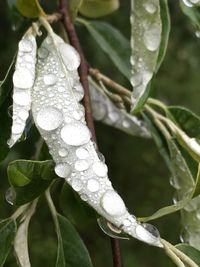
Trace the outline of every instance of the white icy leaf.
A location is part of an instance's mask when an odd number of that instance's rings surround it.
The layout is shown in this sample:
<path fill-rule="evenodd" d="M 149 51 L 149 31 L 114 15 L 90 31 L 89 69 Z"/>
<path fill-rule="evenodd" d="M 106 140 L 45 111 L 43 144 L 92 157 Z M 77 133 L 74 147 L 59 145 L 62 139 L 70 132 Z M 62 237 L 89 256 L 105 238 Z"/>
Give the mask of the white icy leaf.
<path fill-rule="evenodd" d="M 89 79 L 90 83 L 90 92 L 92 108 L 92 113 L 95 120 L 100 121 L 101 121 L 106 124 L 114 127 L 134 136 L 139 136 L 147 138 L 150 138 L 151 135 L 145 126 L 144 122 L 140 120 L 135 116 L 128 114 L 124 109 L 120 109 L 115 105 L 113 103 L 106 95 L 91 78 Z"/>
<path fill-rule="evenodd" d="M 131 45 L 132 53 L 130 61 L 131 61 L 132 69 L 131 83 L 133 87 L 132 100 L 133 110 L 137 109 L 140 102 L 144 96 L 147 89 L 147 86 L 152 78 L 156 67 L 157 60 L 161 38 L 161 33 L 162 27 L 161 22 L 159 0 L 131 0 L 131 18 L 130 16 L 131 23 Z"/>
<path fill-rule="evenodd" d="M 13 113 L 12 117 L 13 121 L 12 124 L 11 137 L 9 141 L 8 140 L 8 145 L 11 147 L 19 140 L 22 135 L 26 125 L 26 121 L 28 117 L 31 104 L 31 89 L 33 85 L 35 78 L 35 74 L 36 52 L 37 46 L 34 34 L 26 33 L 23 37 L 18 46 L 18 53 L 16 61 L 15 70 L 13 77 Z"/>
<path fill-rule="evenodd" d="M 113 188 L 107 174 L 108 170 L 107 166 L 99 157 L 97 153 L 95 144 L 91 139 L 91 135 L 84 118 L 84 107 L 78 102 L 81 98 L 76 95 L 79 87 L 79 93 L 83 94 L 77 71 L 80 60 L 77 53 L 59 37 L 54 34 L 47 37 L 43 42 L 38 52 L 37 75 L 32 92 L 32 111 L 34 120 L 37 127 L 49 147 L 49 151 L 55 162 L 55 171 L 58 176 L 65 179 L 80 196 L 82 200 L 87 201 L 96 211 L 110 222 L 134 237 L 140 239 L 135 230 L 140 223 L 136 222 L 128 212 L 122 199 Z M 148 243 L 157 246 L 162 246 L 159 237 L 152 237 L 152 239 L 142 240 Z M 67 45 L 68 49 L 67 54 L 59 48 Z M 129 218 L 131 223 L 127 226 L 127 221 Z M 60 90 L 61 86 L 65 90 Z M 68 51 L 71 51 L 69 56 Z"/>

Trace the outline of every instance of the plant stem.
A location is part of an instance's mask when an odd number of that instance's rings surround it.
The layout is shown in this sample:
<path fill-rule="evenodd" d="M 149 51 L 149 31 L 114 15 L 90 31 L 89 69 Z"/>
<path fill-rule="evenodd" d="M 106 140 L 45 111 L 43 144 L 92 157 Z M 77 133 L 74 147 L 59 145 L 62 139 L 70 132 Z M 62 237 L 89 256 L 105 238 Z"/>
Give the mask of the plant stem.
<path fill-rule="evenodd" d="M 92 114 L 90 97 L 89 93 L 88 72 L 88 65 L 86 61 L 81 47 L 73 24 L 70 20 L 69 14 L 68 11 L 68 5 L 67 0 L 59 0 L 60 6 L 60 12 L 62 16 L 62 21 L 65 29 L 67 33 L 71 44 L 78 52 L 80 56 L 80 61 L 81 59 L 79 70 L 80 81 L 83 87 L 84 91 L 84 97 L 83 102 L 85 109 L 86 119 L 87 125 L 91 132 L 93 140 L 96 142 L 96 137 Z M 122 265 L 120 250 L 119 240 L 115 239 L 111 239 L 112 248 L 113 256 L 113 266 L 116 267 L 121 267 Z"/>
<path fill-rule="evenodd" d="M 88 77 L 88 65 L 86 61 L 81 47 L 73 24 L 70 19 L 68 11 L 68 5 L 67 0 L 59 0 L 60 6 L 60 12 L 62 16 L 62 21 L 66 32 L 67 32 L 71 45 L 78 51 L 81 60 L 79 70 L 80 81 L 83 87 L 84 91 L 84 97 L 83 102 L 85 109 L 85 114 L 86 120 L 88 127 L 91 131 L 93 140 L 96 141 L 96 138 L 94 126 L 92 114 L 90 97 L 89 92 L 89 85 L 87 75 Z"/>

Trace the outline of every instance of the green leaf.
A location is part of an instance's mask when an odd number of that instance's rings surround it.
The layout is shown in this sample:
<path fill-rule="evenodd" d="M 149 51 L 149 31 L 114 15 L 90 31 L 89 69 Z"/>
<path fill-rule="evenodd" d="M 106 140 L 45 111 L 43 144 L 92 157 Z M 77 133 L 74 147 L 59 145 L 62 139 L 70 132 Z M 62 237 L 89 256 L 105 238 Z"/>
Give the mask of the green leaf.
<path fill-rule="evenodd" d="M 200 266 L 200 251 L 197 249 L 187 244 L 181 243 L 183 244 L 177 244 L 176 247 L 177 248 L 184 253 L 189 257 L 199 266 Z"/>
<path fill-rule="evenodd" d="M 84 0 L 72 0 L 70 1 L 69 2 L 69 12 L 71 20 L 74 22 L 77 16 L 77 14 L 83 1 Z"/>
<path fill-rule="evenodd" d="M 57 214 L 57 218 L 59 227 L 59 234 L 57 231 L 58 237 L 59 246 L 60 248 L 59 257 L 64 257 L 64 258 L 61 262 L 64 260 L 64 265 L 57 264 L 60 262 L 60 259 L 57 259 L 57 262 L 56 266 L 59 267 L 63 266 L 68 267 L 91 267 L 93 266 L 87 249 L 75 228 L 67 219 L 59 214 Z"/>
<path fill-rule="evenodd" d="M 134 113 L 139 112 L 142 108 L 148 97 L 150 90 L 150 83 L 156 69 L 161 39 L 162 24 L 160 12 L 160 7 L 159 0 L 155 0 L 153 4 L 149 2 L 144 2 L 140 0 L 132 0 L 131 17 L 131 46 L 132 52 L 131 56 L 132 72 L 131 83 L 133 87 L 132 100 L 132 110 Z M 160 54 L 160 62 L 162 58 Z"/>
<path fill-rule="evenodd" d="M 182 1 L 180 1 L 180 5 L 181 9 L 183 12 L 190 20 L 194 26 L 195 28 L 200 29 L 200 15 L 199 8 L 194 6 L 195 7 L 189 7 L 185 5 Z"/>
<path fill-rule="evenodd" d="M 21 205 L 31 201 L 40 195 L 48 188 L 52 181 L 56 176 L 54 172 L 54 165 L 52 160 L 44 161 L 39 161 L 21 160 L 17 160 L 10 163 L 7 170 L 9 181 L 12 187 L 13 192 L 16 196 L 14 203 L 16 205 Z"/>
<path fill-rule="evenodd" d="M 16 223 L 13 219 L 6 219 L 1 221 L 0 222 L 0 267 L 2 267 L 4 264 L 12 246 L 12 243 L 14 239 L 17 228 Z"/>
<path fill-rule="evenodd" d="M 155 72 L 157 72 L 160 67 L 165 56 L 168 44 L 169 36 L 171 25 L 169 11 L 168 4 L 168 0 L 160 0 L 160 13 L 162 24 L 161 40 L 160 45 L 159 52 L 157 60 L 157 64 Z"/>
<path fill-rule="evenodd" d="M 78 21 L 85 25 L 88 30 L 102 50 L 105 52 L 115 65 L 123 75 L 129 79 L 130 77 L 130 61 L 129 63 L 130 55 L 130 45 L 127 39 L 115 28 L 109 24 L 105 22 L 90 21 L 90 22 L 80 19 Z"/>
<path fill-rule="evenodd" d="M 176 123 L 182 128 L 184 132 L 188 134 L 190 137 L 199 138 L 200 138 L 200 117 L 188 109 L 180 106 L 169 106 L 168 109 L 169 112 L 168 117 L 173 118 Z"/>
<path fill-rule="evenodd" d="M 113 12 L 119 8 L 119 0 L 83 0 L 79 10 L 82 15 L 92 18 L 96 18 L 107 15 Z"/>
<path fill-rule="evenodd" d="M 42 16 L 45 16 L 45 14 L 42 8 L 39 3 L 39 0 L 28 0 L 30 1 L 24 0 L 17 0 L 16 2 L 16 6 L 18 10 L 23 16 L 31 18 Z"/>

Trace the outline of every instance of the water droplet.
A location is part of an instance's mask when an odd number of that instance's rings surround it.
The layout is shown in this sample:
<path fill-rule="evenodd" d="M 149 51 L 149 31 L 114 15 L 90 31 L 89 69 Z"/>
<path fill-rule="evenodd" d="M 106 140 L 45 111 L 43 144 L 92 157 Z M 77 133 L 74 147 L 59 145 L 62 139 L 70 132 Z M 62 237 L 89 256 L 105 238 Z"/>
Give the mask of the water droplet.
<path fill-rule="evenodd" d="M 131 126 L 129 121 L 127 120 L 123 120 L 122 125 L 124 128 L 130 128 L 130 126 Z"/>
<path fill-rule="evenodd" d="M 97 154 L 98 157 L 100 161 L 104 163 L 105 162 L 105 158 L 103 154 L 102 153 L 98 151 Z"/>
<path fill-rule="evenodd" d="M 200 38 L 200 31 L 196 31 L 195 34 L 196 37 L 199 38 Z"/>
<path fill-rule="evenodd" d="M 105 218 L 101 217 L 97 219 L 98 224 L 102 231 L 107 235 L 113 238 L 122 239 L 128 239 L 126 240 L 130 239 L 130 236 L 129 236 L 120 229 L 115 226 L 106 220 Z"/>
<path fill-rule="evenodd" d="M 33 44 L 32 43 L 30 39 L 29 41 L 26 37 L 26 40 L 25 38 L 20 41 L 18 46 L 19 50 L 19 51 L 24 52 L 31 52 L 33 48 Z"/>
<path fill-rule="evenodd" d="M 85 160 L 79 160 L 75 162 L 75 169 L 78 171 L 84 171 L 88 169 L 89 167 L 89 165 L 87 161 Z"/>
<path fill-rule="evenodd" d="M 132 222 L 128 219 L 126 219 L 123 221 L 123 225 L 126 227 L 127 227 L 131 226 Z"/>
<path fill-rule="evenodd" d="M 119 195 L 114 191 L 112 190 L 107 190 L 109 191 L 105 192 L 101 199 L 101 205 L 105 212 L 111 216 L 117 217 L 123 215 L 125 212 L 126 214 L 126 208 L 123 201 Z"/>
<path fill-rule="evenodd" d="M 83 148 L 79 148 L 77 149 L 76 150 L 76 156 L 80 159 L 87 159 L 89 157 L 89 153 L 87 149 Z"/>
<path fill-rule="evenodd" d="M 58 92 L 65 92 L 66 90 L 63 86 L 59 86 L 61 87 L 58 87 L 57 91 L 58 89 Z"/>
<path fill-rule="evenodd" d="M 88 180 L 87 185 L 87 189 L 91 192 L 97 192 L 99 190 L 100 186 L 99 182 L 96 180 L 98 179 L 92 178 Z"/>
<path fill-rule="evenodd" d="M 136 234 L 139 237 L 137 238 L 147 243 L 152 244 L 157 243 L 157 239 L 159 238 L 159 232 L 157 231 L 154 232 L 151 228 L 150 230 L 154 233 L 152 234 L 147 228 L 146 230 L 145 225 L 138 225 L 135 230 Z M 158 237 L 157 235 L 158 233 Z"/>
<path fill-rule="evenodd" d="M 61 112 L 61 111 L 56 108 L 52 106 L 45 106 L 38 112 L 36 120 L 37 123 L 40 128 L 46 131 L 51 131 L 56 129 L 62 124 L 63 120 L 63 116 Z"/>
<path fill-rule="evenodd" d="M 72 187 L 75 191 L 79 192 L 83 187 L 83 184 L 81 180 L 76 178 L 75 177 L 72 181 Z"/>
<path fill-rule="evenodd" d="M 152 14 L 156 12 L 157 8 L 153 1 L 147 1 L 147 2 L 143 4 L 143 5 L 145 9 L 148 13 Z"/>
<path fill-rule="evenodd" d="M 157 50 L 159 46 L 160 42 L 160 38 L 161 30 L 159 26 L 160 25 L 151 25 L 151 28 L 146 30 L 144 33 L 144 38 L 143 36 L 144 43 L 148 50 L 153 51 Z"/>
<path fill-rule="evenodd" d="M 115 123 L 119 118 L 119 114 L 116 112 L 109 112 L 108 115 L 109 120 L 110 119 L 112 123 Z"/>
<path fill-rule="evenodd" d="M 49 52 L 46 48 L 42 47 L 38 50 L 38 57 L 42 59 L 46 58 L 48 56 Z"/>
<path fill-rule="evenodd" d="M 6 201 L 11 205 L 14 205 L 16 198 L 16 193 L 13 187 L 10 187 L 6 192 L 5 197 Z"/>
<path fill-rule="evenodd" d="M 79 120 L 83 117 L 83 115 L 82 111 L 74 111 L 72 115 L 74 119 Z"/>
<path fill-rule="evenodd" d="M 46 85 L 50 85 L 48 86 L 52 85 L 51 86 L 55 84 L 56 84 L 57 80 L 57 77 L 53 74 L 46 74 L 43 78 L 43 80 L 45 84 Z"/>
<path fill-rule="evenodd" d="M 154 226 L 148 223 L 143 223 L 143 225 L 142 223 L 143 227 L 155 237 L 158 238 L 160 237 L 160 234 L 157 228 Z"/>
<path fill-rule="evenodd" d="M 80 196 L 83 201 L 87 201 L 88 198 L 86 194 L 81 194 Z"/>
<path fill-rule="evenodd" d="M 200 211 L 198 211 L 197 213 L 196 211 L 196 216 L 199 221 L 200 219 Z"/>
<path fill-rule="evenodd" d="M 141 84 L 142 84 L 142 77 L 140 73 L 137 73 L 133 74 L 130 80 L 131 83 L 133 87 L 137 86 Z"/>
<path fill-rule="evenodd" d="M 13 101 L 17 104 L 23 106 L 27 106 L 31 103 L 31 99 L 30 92 L 28 91 L 15 91 L 13 95 Z"/>
<path fill-rule="evenodd" d="M 82 124 L 83 123 L 74 122 L 76 123 L 71 123 L 67 125 L 64 126 L 61 131 L 61 137 L 64 142 L 69 145 L 76 146 L 80 146 L 85 144 L 88 143 L 91 137 L 90 131 L 89 130 L 86 125 Z"/>
<path fill-rule="evenodd" d="M 18 113 L 19 118 L 25 121 L 29 116 L 29 112 L 25 110 L 20 110 Z"/>
<path fill-rule="evenodd" d="M 94 101 L 92 107 L 92 111 L 94 112 L 92 112 L 95 119 L 96 120 L 101 120 L 106 116 L 107 112 L 107 110 L 106 105 L 105 105 L 102 103 L 98 101 Z"/>
<path fill-rule="evenodd" d="M 107 175 L 108 169 L 106 165 L 102 162 L 98 162 L 94 163 L 92 167 L 95 174 L 100 177 L 105 177 Z"/>
<path fill-rule="evenodd" d="M 74 70 L 75 70 L 79 67 L 80 63 L 80 59 L 79 55 L 75 49 L 71 46 L 65 43 L 63 43 L 59 45 L 59 50 L 64 63 L 67 69 L 71 71 Z"/>
<path fill-rule="evenodd" d="M 13 124 L 12 129 L 12 133 L 15 134 L 21 134 L 22 133 L 24 129 L 24 125 L 16 123 L 17 124 Z"/>
<path fill-rule="evenodd" d="M 69 164 L 65 163 L 61 163 L 57 165 L 56 164 L 55 171 L 55 172 L 59 177 L 64 178 L 68 178 L 71 173 L 71 168 Z"/>
<path fill-rule="evenodd" d="M 78 102 L 82 100 L 84 96 L 84 92 L 83 88 L 81 84 L 77 84 L 79 85 L 74 86 L 73 90 L 74 89 L 73 93 L 74 92 L 75 97 Z"/>
<path fill-rule="evenodd" d="M 64 148 L 60 148 L 58 152 L 59 156 L 64 157 L 66 157 L 68 154 L 68 150 Z"/>
<path fill-rule="evenodd" d="M 34 82 L 34 77 L 31 72 L 27 69 L 22 68 L 20 69 L 15 70 L 13 77 L 13 83 L 15 87 L 22 89 L 27 89 L 32 87 Z"/>

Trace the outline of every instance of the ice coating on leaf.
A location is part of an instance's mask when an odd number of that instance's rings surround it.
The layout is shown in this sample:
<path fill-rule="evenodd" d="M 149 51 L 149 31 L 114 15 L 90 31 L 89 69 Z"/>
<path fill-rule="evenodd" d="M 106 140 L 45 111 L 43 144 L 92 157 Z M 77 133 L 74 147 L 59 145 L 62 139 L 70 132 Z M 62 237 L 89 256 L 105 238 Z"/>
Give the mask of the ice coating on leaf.
<path fill-rule="evenodd" d="M 141 224 L 134 219 L 128 212 L 122 199 L 113 188 L 108 176 L 108 168 L 104 162 L 97 153 L 95 144 L 91 139 L 91 135 L 84 118 L 84 108 L 78 101 L 76 88 L 81 88 L 77 71 L 73 68 L 69 69 L 67 58 L 64 61 L 60 51 L 60 47 L 65 45 L 63 40 L 55 35 L 53 35 L 53 39 L 49 36 L 44 40 L 38 52 L 37 75 L 32 92 L 32 111 L 35 123 L 44 139 L 49 147 L 49 151 L 55 162 L 55 171 L 58 176 L 65 179 L 80 196 L 82 200 L 86 201 L 90 205 L 101 215 L 114 225 L 134 237 L 156 246 L 162 246 L 160 242 L 160 238 L 153 236 L 149 231 L 149 235 L 144 238 L 136 233 L 136 227 Z M 70 60 L 74 59 L 75 63 L 79 61 L 77 53 L 72 52 L 70 56 Z M 55 76 L 56 83 L 49 82 Z M 57 123 L 51 118 L 55 116 Z M 54 112 L 49 115 L 50 109 Z M 66 90 L 60 90 L 61 87 Z M 129 225 L 126 221 L 130 221 Z M 75 67 L 78 68 L 78 63 Z"/>
<path fill-rule="evenodd" d="M 94 85 L 93 81 L 90 78 L 90 92 L 92 107 L 92 111 L 94 119 L 98 121 L 101 121 L 106 124 L 112 126 L 121 130 L 131 135 L 135 136 L 139 136 L 147 138 L 150 138 L 150 134 L 145 126 L 144 122 L 140 120 L 135 116 L 131 115 L 126 112 L 126 110 L 118 108 L 106 95 L 101 89 Z"/>
<path fill-rule="evenodd" d="M 159 0 L 143 0 L 145 1 L 137 0 L 132 0 L 131 5 L 131 18 L 130 16 L 131 24 L 131 47 L 132 51 L 131 60 L 132 70 L 131 83 L 133 87 L 132 102 L 133 110 L 138 110 L 142 104 L 146 99 L 145 93 L 148 91 L 147 87 L 153 76 L 156 66 L 160 43 L 161 39 L 161 35 L 162 27 L 161 22 Z"/>
<path fill-rule="evenodd" d="M 31 106 L 31 89 L 33 85 L 35 78 L 36 49 L 37 47 L 35 36 L 31 33 L 26 33 L 23 37 L 18 46 L 18 53 L 16 61 L 15 70 L 13 77 L 13 83 L 14 87 L 13 92 L 13 113 L 12 117 L 13 121 L 12 126 L 11 137 L 7 144 L 12 147 L 22 135 L 26 124 L 26 121 L 29 115 L 29 111 Z"/>

